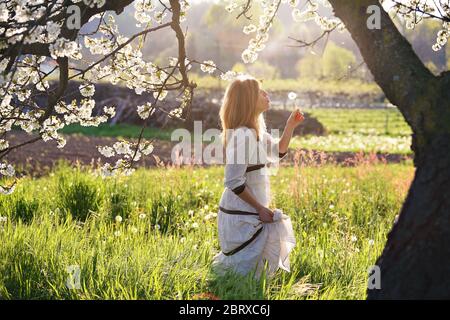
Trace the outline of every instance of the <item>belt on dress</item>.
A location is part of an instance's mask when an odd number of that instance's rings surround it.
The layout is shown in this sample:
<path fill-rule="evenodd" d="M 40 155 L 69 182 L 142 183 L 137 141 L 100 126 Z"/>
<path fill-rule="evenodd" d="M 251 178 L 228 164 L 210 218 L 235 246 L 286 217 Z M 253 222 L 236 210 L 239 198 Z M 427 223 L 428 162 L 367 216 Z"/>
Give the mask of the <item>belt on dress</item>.
<path fill-rule="evenodd" d="M 253 241 L 261 232 L 263 228 L 262 225 L 254 234 L 250 239 L 246 241 L 242 244 L 236 248 L 228 252 L 223 252 L 224 255 L 229 256 L 234 254 L 242 250 L 243 249 Z"/>
<path fill-rule="evenodd" d="M 263 228 L 262 225 L 253 235 L 252 237 L 236 248 L 228 252 L 224 252 L 223 251 L 224 255 L 229 256 L 234 254 L 245 248 L 248 245 L 259 235 Z M 226 209 L 220 206 L 219 205 L 219 209 L 225 213 L 229 214 L 248 215 L 259 215 L 258 213 L 245 211 L 236 210 L 232 210 Z"/>
<path fill-rule="evenodd" d="M 258 213 L 254 212 L 245 211 L 237 210 L 232 210 L 226 209 L 220 206 L 219 205 L 219 209 L 225 213 L 229 214 L 244 215 L 259 215 Z"/>
<path fill-rule="evenodd" d="M 248 166 L 246 170 L 246 172 L 249 172 L 260 169 L 264 167 L 265 167 L 266 164 L 257 164 L 259 165 Z"/>

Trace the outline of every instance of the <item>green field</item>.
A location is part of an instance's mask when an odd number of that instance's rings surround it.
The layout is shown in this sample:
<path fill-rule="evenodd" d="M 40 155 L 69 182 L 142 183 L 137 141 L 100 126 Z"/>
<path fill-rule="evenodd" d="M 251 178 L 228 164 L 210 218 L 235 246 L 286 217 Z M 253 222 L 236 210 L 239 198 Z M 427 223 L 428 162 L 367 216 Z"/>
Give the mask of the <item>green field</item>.
<path fill-rule="evenodd" d="M 320 121 L 328 131 L 328 135 L 324 136 L 317 136 L 309 135 L 302 137 L 295 137 L 290 147 L 297 148 L 312 149 L 324 151 L 351 151 L 378 152 L 398 154 L 413 154 L 410 148 L 412 131 L 397 108 L 381 109 L 344 109 L 332 108 L 328 109 L 322 108 L 302 108 L 302 110 L 309 113 Z"/>
<path fill-rule="evenodd" d="M 317 136 L 311 135 L 295 137 L 289 147 L 294 148 L 302 148 L 308 150 L 330 151 L 375 152 L 402 154 L 411 154 L 411 129 L 404 120 L 397 108 L 381 109 L 349 109 L 327 108 L 302 108 L 302 110 L 309 113 L 323 124 L 328 132 L 328 136 Z M 77 133 L 87 135 L 132 138 L 138 138 L 141 129 L 139 126 L 122 124 L 112 126 L 103 124 L 98 127 L 84 127 L 73 125 L 64 128 L 63 132 L 68 134 Z M 149 139 L 153 138 L 170 141 L 171 129 L 160 130 L 152 127 L 144 129 L 144 138 Z"/>
<path fill-rule="evenodd" d="M 215 214 L 222 190 L 223 168 L 141 169 L 129 177 L 103 179 L 84 169 L 74 169 L 62 166 L 48 176 L 40 178 L 23 178 L 12 195 L 0 197 L 0 242 L 0 299 L 194 299 L 196 294 L 210 292 L 222 299 L 364 299 L 368 270 L 382 250 L 387 235 L 400 209 L 414 171 L 411 165 L 372 165 L 352 167 L 337 167 L 329 165 L 318 167 L 293 167 L 281 169 L 276 176 L 272 176 L 273 206 L 283 209 L 292 218 L 297 244 L 291 256 L 291 274 L 280 270 L 274 279 L 258 281 L 234 276 L 219 278 L 210 272 L 211 259 L 219 249 Z M 78 266 L 80 271 L 80 289 L 70 289 L 66 287 L 69 266 Z M 121 222 L 116 221 L 116 216 L 123 217 Z"/>

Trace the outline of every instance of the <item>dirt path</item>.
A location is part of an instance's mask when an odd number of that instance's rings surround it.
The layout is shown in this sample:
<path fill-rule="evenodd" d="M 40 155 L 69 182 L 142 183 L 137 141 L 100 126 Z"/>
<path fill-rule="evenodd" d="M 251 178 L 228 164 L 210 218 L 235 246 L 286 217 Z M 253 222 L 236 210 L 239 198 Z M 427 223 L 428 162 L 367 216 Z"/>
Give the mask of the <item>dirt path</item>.
<path fill-rule="evenodd" d="M 58 161 L 64 160 L 70 163 L 93 164 L 104 162 L 106 159 L 97 150 L 97 146 L 111 145 L 119 139 L 106 137 L 97 137 L 78 135 L 66 135 L 67 143 L 63 149 L 58 149 L 55 142 L 47 142 L 39 141 L 11 151 L 7 157 L 7 161 L 17 164 L 21 170 L 30 173 L 37 173 L 50 170 Z M 412 158 L 412 156 L 406 156 L 395 154 L 368 154 L 349 152 L 326 152 L 320 151 L 300 149 L 296 151 L 290 150 L 286 160 L 282 160 L 282 164 L 289 165 L 297 161 L 307 165 L 318 165 L 326 163 L 333 163 L 345 165 L 353 165 L 363 162 L 377 162 L 398 163 Z M 138 166 L 153 167 L 157 165 L 156 155 L 164 164 L 172 164 L 171 157 L 172 147 L 177 143 L 175 142 L 156 140 L 154 143 L 154 156 L 150 156 L 143 157 L 138 163 Z M 11 146 L 27 141 L 32 137 L 23 132 L 15 132 L 8 136 Z"/>

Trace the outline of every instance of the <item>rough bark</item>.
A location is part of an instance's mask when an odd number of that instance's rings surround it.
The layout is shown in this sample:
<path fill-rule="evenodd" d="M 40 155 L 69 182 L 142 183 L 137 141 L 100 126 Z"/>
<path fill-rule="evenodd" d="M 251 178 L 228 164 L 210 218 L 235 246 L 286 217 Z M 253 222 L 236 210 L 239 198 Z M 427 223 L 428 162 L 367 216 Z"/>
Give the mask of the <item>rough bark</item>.
<path fill-rule="evenodd" d="M 414 152 L 415 176 L 397 222 L 389 234 L 385 248 L 376 263 L 381 269 L 381 289 L 367 290 L 369 299 L 450 298 L 450 278 L 448 274 L 450 267 L 450 160 L 450 75 L 448 71 L 438 76 L 433 76 L 416 55 L 412 47 L 397 29 L 387 13 L 381 9 L 381 29 L 368 30 L 366 23 L 368 16 L 366 10 L 369 5 L 379 5 L 378 1 L 372 0 L 346 1 L 342 0 L 330 0 L 336 16 L 343 21 L 357 45 L 376 82 L 382 89 L 389 100 L 398 107 L 413 131 L 413 142 L 411 147 Z"/>

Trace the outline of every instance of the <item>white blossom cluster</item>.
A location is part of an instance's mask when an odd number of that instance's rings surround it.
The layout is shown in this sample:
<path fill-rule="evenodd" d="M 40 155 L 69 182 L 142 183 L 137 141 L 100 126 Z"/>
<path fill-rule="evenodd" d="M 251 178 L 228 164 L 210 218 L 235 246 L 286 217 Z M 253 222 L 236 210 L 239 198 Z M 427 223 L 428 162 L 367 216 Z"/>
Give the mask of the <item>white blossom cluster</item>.
<path fill-rule="evenodd" d="M 269 31 L 272 26 L 274 19 L 280 5 L 287 3 L 292 8 L 292 16 L 295 22 L 303 22 L 313 20 L 319 25 L 322 30 L 330 31 L 336 28 L 340 31 L 343 31 L 345 27 L 343 23 L 339 19 L 326 17 L 318 15 L 319 1 L 315 1 L 311 0 L 306 2 L 306 8 L 302 11 L 297 7 L 301 1 L 298 0 L 259 0 L 263 13 L 259 17 L 258 25 L 252 24 L 244 26 L 243 33 L 249 35 L 255 32 L 255 36 L 249 40 L 249 45 L 242 53 L 242 60 L 246 63 L 252 63 L 256 61 L 258 57 L 258 53 L 264 49 L 269 38 Z M 241 7 L 236 0 L 226 0 L 229 2 L 225 9 L 230 13 Z M 320 0 L 321 4 L 326 7 L 332 7 L 327 0 Z"/>
<path fill-rule="evenodd" d="M 131 162 L 139 161 L 143 155 L 147 156 L 153 152 L 154 148 L 151 142 L 142 140 L 136 143 L 132 143 L 127 141 L 118 141 L 114 143 L 112 147 L 110 146 L 98 146 L 98 151 L 105 157 L 110 158 L 116 156 L 122 157 L 116 161 L 114 165 L 110 163 L 105 163 L 100 169 L 100 173 L 102 177 L 114 176 L 118 174 L 123 174 L 127 175 L 131 174 L 134 170 L 131 166 Z"/>
<path fill-rule="evenodd" d="M 397 14 L 403 21 L 407 29 L 413 29 L 425 20 L 424 18 L 430 18 L 430 17 L 442 20 L 442 28 L 437 32 L 436 41 L 431 48 L 435 51 L 439 51 L 445 46 L 450 36 L 450 22 L 448 22 L 448 17 L 450 17 L 450 2 L 439 1 L 438 3 L 424 0 L 398 0 L 390 10 L 393 14 Z"/>

